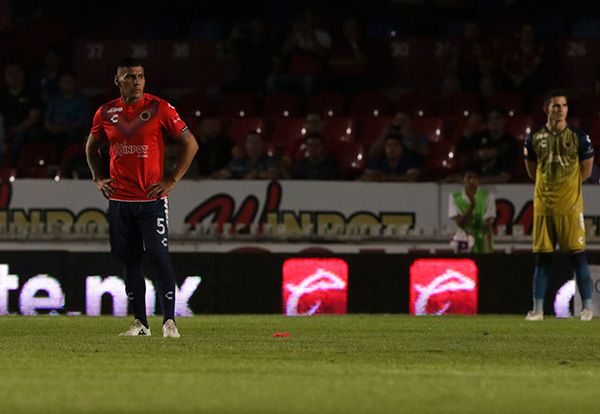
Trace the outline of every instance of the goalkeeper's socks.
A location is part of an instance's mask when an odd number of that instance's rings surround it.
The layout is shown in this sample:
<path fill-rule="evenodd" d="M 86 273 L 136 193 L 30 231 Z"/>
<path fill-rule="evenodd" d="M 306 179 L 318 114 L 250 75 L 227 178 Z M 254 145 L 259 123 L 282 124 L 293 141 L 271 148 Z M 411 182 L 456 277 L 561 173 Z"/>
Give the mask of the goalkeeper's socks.
<path fill-rule="evenodd" d="M 582 252 L 570 254 L 570 258 L 573 265 L 576 276 L 576 280 L 581 296 L 584 308 L 587 309 L 591 309 L 592 288 L 592 283 L 586 254 Z M 587 301 L 588 306 L 585 305 Z"/>
<path fill-rule="evenodd" d="M 536 313 L 543 313 L 544 311 L 544 300 L 542 299 L 534 299 L 533 302 L 533 311 Z"/>

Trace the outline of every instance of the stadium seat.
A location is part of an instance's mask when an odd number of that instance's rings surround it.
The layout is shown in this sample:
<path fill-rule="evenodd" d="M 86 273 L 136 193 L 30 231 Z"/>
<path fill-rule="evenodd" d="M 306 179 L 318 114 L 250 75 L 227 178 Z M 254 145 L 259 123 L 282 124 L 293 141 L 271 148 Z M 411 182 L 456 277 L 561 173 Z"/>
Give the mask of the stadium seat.
<path fill-rule="evenodd" d="M 600 95 L 592 94 L 588 94 L 583 96 L 575 102 L 574 108 L 574 112 L 580 117 L 600 117 Z"/>
<path fill-rule="evenodd" d="M 416 117 L 412 119 L 412 129 L 416 132 L 426 135 L 430 142 L 439 142 L 445 135 L 445 128 L 444 119 L 440 117 Z"/>
<path fill-rule="evenodd" d="M 387 115 L 388 107 L 388 101 L 384 94 L 376 92 L 362 92 L 353 97 L 349 113 L 352 117 L 359 118 L 379 117 Z"/>
<path fill-rule="evenodd" d="M 277 153 L 281 153 L 289 146 L 293 139 L 301 137 L 304 133 L 304 118 L 293 117 L 291 118 L 283 118 L 275 125 L 270 142 Z"/>
<path fill-rule="evenodd" d="M 443 99 L 441 106 L 441 115 L 449 117 L 466 117 L 471 113 L 479 110 L 479 97 L 477 93 L 471 92 L 458 92 Z"/>
<path fill-rule="evenodd" d="M 352 118 L 346 117 L 337 117 L 333 118 L 326 118 L 323 130 L 323 135 L 325 138 L 326 147 L 330 147 L 340 141 L 348 141 L 349 139 L 353 139 L 355 133 L 354 128 L 354 122 Z"/>
<path fill-rule="evenodd" d="M 430 155 L 425 158 L 421 180 L 430 181 L 438 181 L 448 176 L 456 171 L 457 166 L 455 149 L 453 143 L 446 141 L 441 141 L 432 146 Z"/>
<path fill-rule="evenodd" d="M 508 132 L 516 138 L 519 142 L 523 142 L 529 133 L 537 127 L 535 120 L 532 116 L 516 116 L 508 119 L 506 128 Z"/>
<path fill-rule="evenodd" d="M 391 123 L 392 118 L 388 117 L 373 117 L 366 120 L 360 137 L 360 141 L 363 145 L 368 146 L 372 144 L 380 137 L 383 132 L 385 126 Z"/>
<path fill-rule="evenodd" d="M 308 103 L 306 111 L 308 113 L 318 113 L 324 116 L 329 117 L 339 116 L 343 114 L 344 106 L 344 101 L 342 95 L 334 92 L 321 92 L 310 97 Z"/>
<path fill-rule="evenodd" d="M 48 167 L 57 164 L 57 149 L 53 142 L 31 142 L 25 144 L 22 148 L 19 158 L 16 165 L 18 174 L 19 177 L 42 178 L 48 178 L 49 174 L 49 170 Z"/>
<path fill-rule="evenodd" d="M 211 99 L 207 95 L 199 93 L 188 94 L 173 101 L 173 104 L 176 108 L 179 114 L 187 123 L 196 118 L 202 118 L 214 115 L 214 105 Z"/>
<path fill-rule="evenodd" d="M 265 133 L 265 126 L 264 122 L 262 118 L 248 117 L 242 118 L 234 118 L 231 122 L 229 127 L 228 134 L 237 144 L 243 145 L 248 132 L 252 130 L 256 130 L 263 134 Z"/>
<path fill-rule="evenodd" d="M 340 173 L 340 178 L 345 179 L 353 180 L 359 177 L 365 169 L 367 155 L 364 146 L 360 143 L 358 143 L 353 140 L 347 141 L 339 141 L 336 145 L 333 155 L 337 163 L 338 169 Z"/>
<path fill-rule="evenodd" d="M 250 93 L 233 93 L 229 94 L 223 94 L 217 109 L 217 115 L 224 118 L 249 117 L 256 116 L 257 110 L 255 94 Z"/>
<path fill-rule="evenodd" d="M 524 97 L 521 93 L 515 92 L 497 92 L 495 95 L 488 99 L 487 104 L 487 108 L 488 110 L 495 107 L 500 108 L 507 112 L 508 116 L 522 115 L 524 113 L 525 105 L 525 101 Z"/>
<path fill-rule="evenodd" d="M 60 156 L 59 169 L 61 176 L 64 176 L 71 164 L 76 158 L 81 157 L 85 157 L 85 142 L 74 142 L 68 145 Z"/>
<path fill-rule="evenodd" d="M 0 167 L 0 180 L 8 180 L 12 178 L 16 177 L 17 173 L 16 169 L 12 167 Z"/>
<path fill-rule="evenodd" d="M 397 110 L 402 110 L 409 111 L 414 116 L 430 116 L 435 114 L 435 99 L 433 94 L 427 91 L 411 91 L 400 96 L 392 106 L 391 114 L 392 114 Z"/>
<path fill-rule="evenodd" d="M 294 94 L 280 93 L 273 93 L 266 96 L 263 105 L 261 114 L 264 119 L 278 119 L 284 117 L 294 117 L 299 115 L 299 110 L 300 104 L 298 96 Z"/>

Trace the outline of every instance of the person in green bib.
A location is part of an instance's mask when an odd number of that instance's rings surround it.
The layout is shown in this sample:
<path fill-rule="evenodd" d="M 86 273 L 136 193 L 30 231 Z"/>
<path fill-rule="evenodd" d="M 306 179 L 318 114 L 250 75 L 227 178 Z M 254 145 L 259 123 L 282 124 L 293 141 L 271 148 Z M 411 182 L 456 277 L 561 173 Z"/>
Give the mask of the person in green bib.
<path fill-rule="evenodd" d="M 448 217 L 454 221 L 460 229 L 473 238 L 474 242 L 470 252 L 473 253 L 489 253 L 493 251 L 492 234 L 493 222 L 496 216 L 495 197 L 493 193 L 486 189 L 480 187 L 480 173 L 476 168 L 468 167 L 463 173 L 463 189 L 450 194 L 449 199 L 449 204 Z"/>

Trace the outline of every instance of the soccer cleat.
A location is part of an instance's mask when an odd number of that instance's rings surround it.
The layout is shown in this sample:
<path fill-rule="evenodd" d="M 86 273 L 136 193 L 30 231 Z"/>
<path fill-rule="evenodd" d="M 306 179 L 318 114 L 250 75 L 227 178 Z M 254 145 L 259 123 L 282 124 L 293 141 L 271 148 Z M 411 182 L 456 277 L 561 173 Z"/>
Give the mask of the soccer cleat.
<path fill-rule="evenodd" d="M 180 336 L 177 327 L 175 323 L 172 319 L 168 319 L 163 325 L 163 337 L 179 338 Z"/>
<path fill-rule="evenodd" d="M 151 332 L 149 327 L 147 328 L 142 324 L 140 320 L 136 319 L 135 319 L 133 323 L 128 330 L 119 334 L 119 336 L 151 336 Z"/>
<path fill-rule="evenodd" d="M 528 312 L 525 318 L 525 320 L 530 321 L 541 321 L 544 319 L 544 315 L 543 312 L 537 312 L 532 310 Z"/>
<path fill-rule="evenodd" d="M 580 314 L 580 320 L 583 321 L 591 321 L 593 317 L 593 312 L 589 309 L 583 309 L 581 313 Z"/>

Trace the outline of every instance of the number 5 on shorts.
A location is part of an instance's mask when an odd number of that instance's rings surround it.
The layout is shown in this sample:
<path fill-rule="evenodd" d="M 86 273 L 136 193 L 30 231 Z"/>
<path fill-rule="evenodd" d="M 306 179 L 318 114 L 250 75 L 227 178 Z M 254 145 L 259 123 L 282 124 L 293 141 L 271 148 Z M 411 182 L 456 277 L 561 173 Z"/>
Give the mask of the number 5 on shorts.
<path fill-rule="evenodd" d="M 165 219 L 163 218 L 157 218 L 157 233 L 161 235 L 165 234 L 166 232 Z"/>

